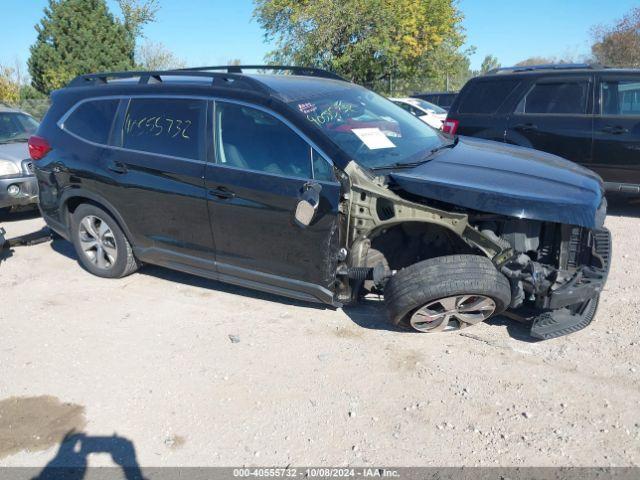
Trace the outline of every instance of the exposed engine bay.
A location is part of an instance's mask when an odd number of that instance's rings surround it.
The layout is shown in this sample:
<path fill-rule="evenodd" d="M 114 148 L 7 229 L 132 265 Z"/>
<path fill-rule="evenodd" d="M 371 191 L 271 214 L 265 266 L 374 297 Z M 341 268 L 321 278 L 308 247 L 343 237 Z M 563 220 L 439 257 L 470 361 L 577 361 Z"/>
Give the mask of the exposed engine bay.
<path fill-rule="evenodd" d="M 369 176 L 357 167 L 348 174 L 351 181 L 350 198 L 344 208 L 348 214 L 348 247 L 339 265 L 338 278 L 342 278 L 342 300 L 349 296 L 354 300 L 364 292 L 384 293 L 385 282 L 397 271 L 410 265 L 432 258 L 458 254 L 484 255 L 490 259 L 498 270 L 508 279 L 511 286 L 511 301 L 507 308 L 513 312 L 522 312 L 528 309 L 537 312 L 562 311 L 571 317 L 581 314 L 585 305 L 593 298 L 597 299 L 607 277 L 610 257 L 610 237 L 608 231 L 537 220 L 522 219 L 476 211 L 419 197 L 395 188 L 382 178 Z"/>
<path fill-rule="evenodd" d="M 510 219 L 480 219 L 475 225 L 480 232 L 512 248 L 514 254 L 506 261 L 498 266 L 500 270 L 510 281 L 512 288 L 512 300 L 509 307 L 513 309 L 520 307 L 526 302 L 540 309 L 555 309 L 579 303 L 599 292 L 597 283 L 604 280 L 608 272 L 609 252 L 597 248 L 606 242 L 598 239 L 598 233 L 584 228 L 530 220 Z"/>

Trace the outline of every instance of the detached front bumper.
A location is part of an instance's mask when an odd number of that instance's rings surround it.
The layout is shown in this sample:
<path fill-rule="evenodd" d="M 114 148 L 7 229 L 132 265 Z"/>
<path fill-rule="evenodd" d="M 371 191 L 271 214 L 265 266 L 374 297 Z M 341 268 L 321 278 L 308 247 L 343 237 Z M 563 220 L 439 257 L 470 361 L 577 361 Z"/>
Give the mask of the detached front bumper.
<path fill-rule="evenodd" d="M 0 208 L 16 206 L 22 206 L 34 204 L 38 203 L 38 190 L 36 178 L 32 175 L 21 176 L 5 178 L 0 178 Z"/>

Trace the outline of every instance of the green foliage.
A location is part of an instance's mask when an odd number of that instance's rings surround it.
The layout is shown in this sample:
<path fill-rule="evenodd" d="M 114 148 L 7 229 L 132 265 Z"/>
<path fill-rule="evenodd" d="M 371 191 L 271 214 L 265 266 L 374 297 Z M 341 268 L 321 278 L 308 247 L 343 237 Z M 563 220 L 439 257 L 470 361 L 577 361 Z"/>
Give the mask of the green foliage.
<path fill-rule="evenodd" d="M 490 71 L 501 67 L 501 65 L 496 57 L 492 55 L 486 55 L 482 63 L 480 70 L 480 74 L 484 75 Z"/>
<path fill-rule="evenodd" d="M 44 17 L 36 28 L 38 34 L 36 42 L 31 48 L 31 56 L 28 63 L 33 85 L 38 91 L 47 94 L 52 90 L 63 86 L 77 75 L 100 71 L 132 69 L 133 65 L 133 57 L 134 43 L 124 26 L 108 11 L 105 0 L 49 0 L 49 6 L 44 9 Z"/>
<path fill-rule="evenodd" d="M 32 85 L 28 84 L 24 84 L 20 86 L 20 101 L 31 100 L 42 100 L 47 99 L 47 96 L 35 89 Z"/>
<path fill-rule="evenodd" d="M 553 64 L 560 63 L 556 58 L 551 57 L 547 57 L 533 56 L 535 57 L 530 57 L 515 64 L 515 66 L 523 66 L 544 65 L 549 65 Z M 566 63 L 565 61 L 561 63 Z"/>
<path fill-rule="evenodd" d="M 186 63 L 175 55 L 160 42 L 155 42 L 147 41 L 137 48 L 136 55 L 136 68 L 143 70 L 158 70 L 184 68 Z"/>
<path fill-rule="evenodd" d="M 0 65 L 0 102 L 8 105 L 12 105 L 18 102 L 20 97 L 20 87 L 18 82 L 15 77 L 15 72 L 12 68 Z"/>
<path fill-rule="evenodd" d="M 122 12 L 124 19 L 124 26 L 128 33 L 132 42 L 142 35 L 142 30 L 145 24 L 154 22 L 159 9 L 158 0 L 117 0 L 119 6 Z"/>
<path fill-rule="evenodd" d="M 592 54 L 597 62 L 608 66 L 625 67 L 631 67 L 636 68 L 640 67 L 640 7 L 636 7 L 619 20 L 613 25 L 600 25 L 593 28 L 592 33 L 594 43 L 592 46 Z"/>
<path fill-rule="evenodd" d="M 443 76 L 441 67 L 435 60 L 457 52 L 464 41 L 461 24 L 462 17 L 453 0 L 255 0 L 254 16 L 265 31 L 267 41 L 275 41 L 278 48 L 267 56 L 269 62 L 321 67 L 332 70 L 355 82 L 387 92 L 393 85 L 414 84 L 425 78 Z"/>

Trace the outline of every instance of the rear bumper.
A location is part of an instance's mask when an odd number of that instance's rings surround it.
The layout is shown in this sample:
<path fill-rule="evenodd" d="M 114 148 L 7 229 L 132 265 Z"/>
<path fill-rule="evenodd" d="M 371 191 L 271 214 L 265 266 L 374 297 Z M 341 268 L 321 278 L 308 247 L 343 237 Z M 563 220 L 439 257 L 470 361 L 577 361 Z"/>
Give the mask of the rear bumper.
<path fill-rule="evenodd" d="M 607 279 L 610 267 L 611 255 L 612 247 L 610 230 L 603 228 L 593 232 L 594 240 L 594 245 L 591 264 L 582 266 L 569 281 L 556 290 L 552 291 L 548 299 L 548 304 L 547 308 L 554 310 L 562 308 L 570 305 L 574 305 L 585 302 L 590 299 L 596 297 L 603 289 Z"/>
<path fill-rule="evenodd" d="M 30 176 L 25 176 L 0 179 L 0 208 L 16 206 L 21 206 L 35 204 L 38 202 L 38 191 L 37 182 L 35 176 L 29 175 Z M 17 186 L 19 190 L 17 194 L 13 195 L 9 194 L 9 187 L 14 185 Z"/>
<path fill-rule="evenodd" d="M 53 231 L 65 239 L 70 241 L 71 237 L 70 238 L 69 230 L 66 225 L 56 220 L 42 211 L 40 208 L 40 212 L 47 226 Z"/>

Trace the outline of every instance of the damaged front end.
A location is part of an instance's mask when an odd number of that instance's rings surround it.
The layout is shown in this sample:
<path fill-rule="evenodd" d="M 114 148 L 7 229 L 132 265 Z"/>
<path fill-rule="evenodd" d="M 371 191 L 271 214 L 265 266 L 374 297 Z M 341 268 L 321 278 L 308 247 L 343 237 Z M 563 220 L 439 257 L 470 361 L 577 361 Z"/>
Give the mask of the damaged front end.
<path fill-rule="evenodd" d="M 410 256 L 398 260 L 392 249 L 403 249 L 395 240 L 388 240 L 400 229 L 414 228 L 423 229 L 422 236 L 446 245 L 457 243 L 456 248 L 486 256 L 500 265 L 513 254 L 511 246 L 487 235 L 470 225 L 467 213 L 462 211 L 450 211 L 402 197 L 391 189 L 383 176 L 373 176 L 352 161 L 345 170 L 345 179 L 349 181 L 348 192 L 344 197 L 341 207 L 346 219 L 346 243 L 348 248 L 344 249 L 338 265 L 338 274 L 340 301 L 346 303 L 356 301 L 362 281 L 373 281 L 374 291 L 382 292 L 386 281 L 396 270 L 426 258 L 435 251 L 429 252 L 429 244 L 410 250 L 402 250 Z M 372 263 L 371 258 L 382 259 L 383 269 L 377 262 Z"/>
<path fill-rule="evenodd" d="M 403 190 L 384 176 L 374 176 L 352 162 L 345 171 L 349 180 L 349 189 L 342 206 L 347 220 L 347 246 L 339 260 L 338 273 L 339 291 L 342 302 L 355 301 L 362 292 L 384 293 L 384 285 L 395 272 L 411 264 L 438 256 L 466 253 L 486 256 L 509 281 L 511 288 L 511 300 L 506 315 L 519 320 L 532 322 L 532 335 L 538 338 L 551 338 L 578 330 L 589 324 L 595 314 L 599 295 L 607 278 L 611 255 L 611 240 L 609 232 L 603 228 L 590 228 L 540 220 L 524 219 L 482 212 L 425 198 Z M 602 219 L 606 210 L 605 202 L 599 210 Z"/>
<path fill-rule="evenodd" d="M 512 290 L 512 301 L 507 315 L 518 320 L 533 321 L 531 334 L 536 338 L 547 339 L 573 332 L 585 327 L 592 321 L 599 296 L 607 279 L 611 257 L 611 233 L 604 228 L 596 229 L 543 222 L 516 220 L 505 220 L 501 222 L 489 222 L 490 230 L 486 222 L 481 222 L 480 228 L 510 243 L 514 249 L 515 255 L 500 266 L 500 271 L 509 279 Z"/>

